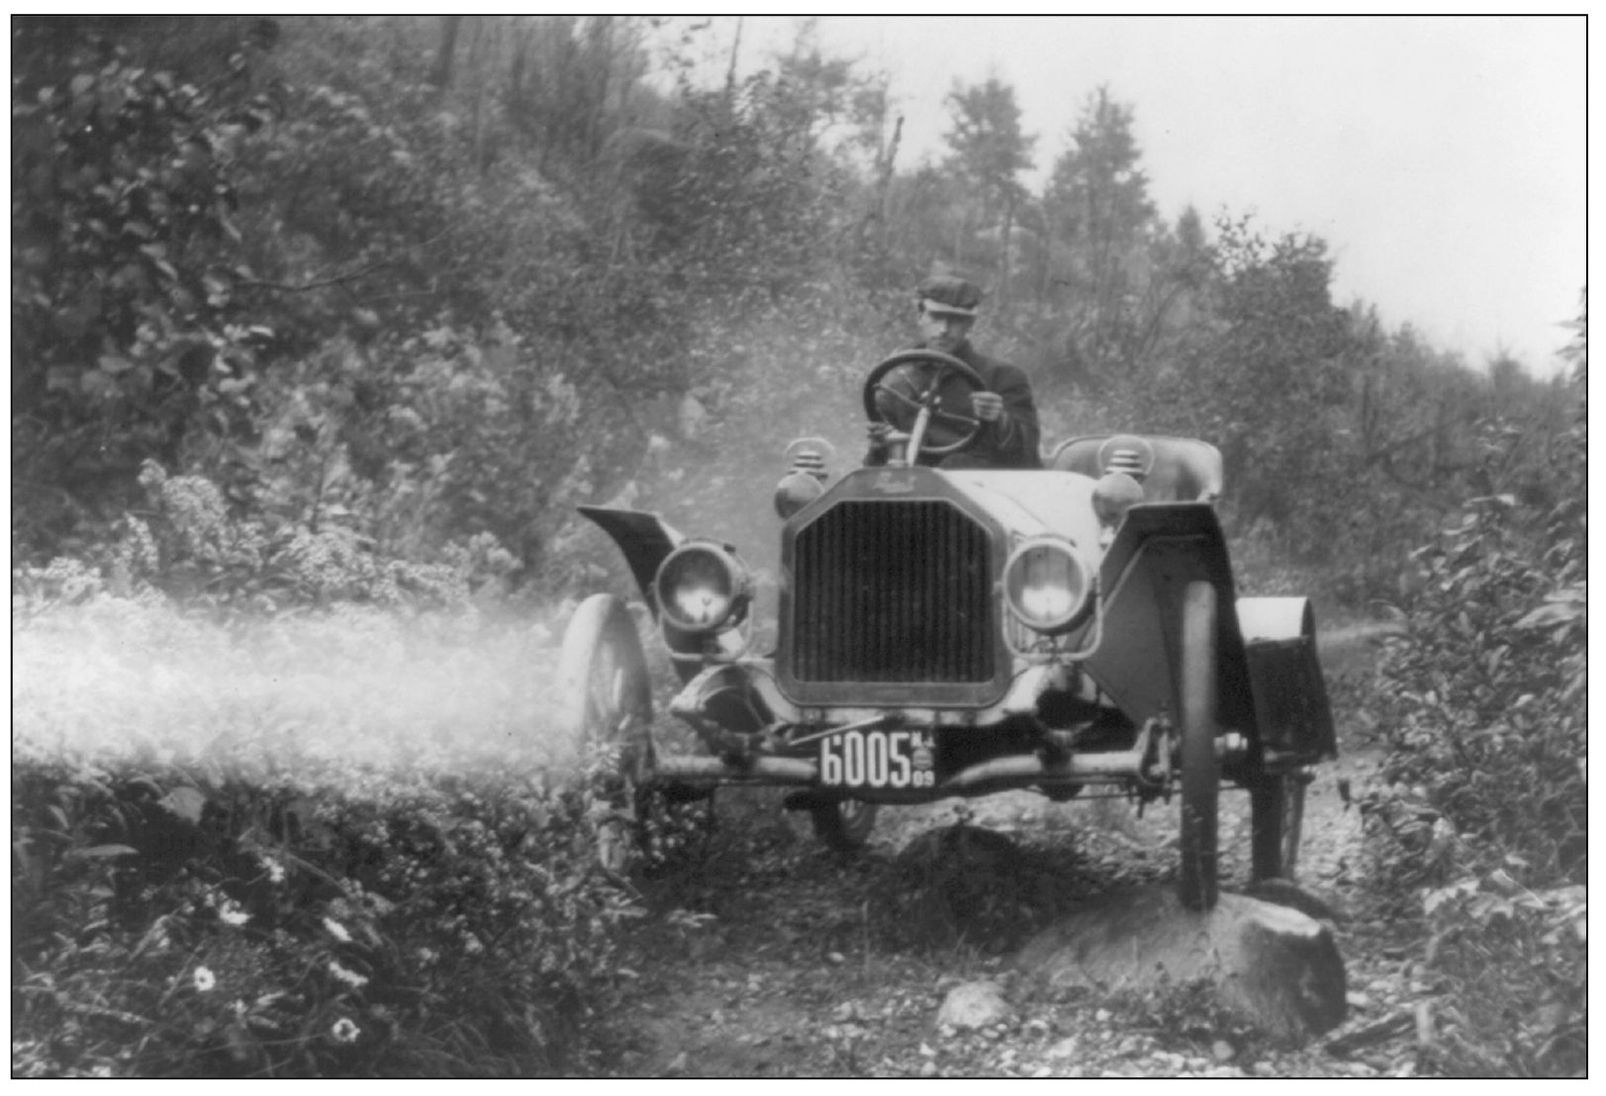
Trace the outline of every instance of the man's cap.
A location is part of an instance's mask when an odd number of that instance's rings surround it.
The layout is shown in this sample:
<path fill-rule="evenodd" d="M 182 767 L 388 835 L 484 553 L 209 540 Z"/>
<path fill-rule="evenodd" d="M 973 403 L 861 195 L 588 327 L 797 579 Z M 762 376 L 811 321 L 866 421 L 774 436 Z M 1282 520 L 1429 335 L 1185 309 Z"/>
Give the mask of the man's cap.
<path fill-rule="evenodd" d="M 982 294 L 978 287 L 964 278 L 949 274 L 929 276 L 921 282 L 917 290 L 917 295 L 924 303 L 925 308 L 932 313 L 970 317 L 976 317 Z"/>

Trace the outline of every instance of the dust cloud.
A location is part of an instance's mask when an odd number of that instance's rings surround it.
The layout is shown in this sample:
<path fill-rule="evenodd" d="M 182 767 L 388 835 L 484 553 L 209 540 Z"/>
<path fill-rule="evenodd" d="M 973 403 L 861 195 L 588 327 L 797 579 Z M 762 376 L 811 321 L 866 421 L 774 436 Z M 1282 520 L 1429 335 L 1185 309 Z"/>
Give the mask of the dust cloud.
<path fill-rule="evenodd" d="M 13 617 L 13 757 L 74 758 L 105 766 L 196 765 L 222 776 L 261 781 L 276 777 L 337 783 L 376 771 L 505 775 L 521 767 L 539 777 L 564 750 L 553 725 L 561 618 L 558 611 L 514 622 L 473 613 L 406 614 L 374 608 L 345 608 L 223 623 L 161 603 L 100 597 L 90 603 Z"/>
<path fill-rule="evenodd" d="M 754 618 L 763 634 L 754 641 L 762 650 L 774 619 L 782 524 L 772 505 L 776 485 L 790 470 L 785 453 L 790 442 L 803 437 L 823 437 L 835 451 L 827 464 L 828 484 L 861 465 L 866 446 L 862 386 L 871 369 L 910 334 L 894 325 L 867 324 L 868 335 L 837 326 L 823 333 L 811 326 L 782 329 L 766 323 L 715 321 L 704 324 L 701 338 L 686 356 L 691 366 L 717 364 L 706 372 L 719 379 L 694 385 L 683 395 L 642 401 L 634 411 L 645 433 L 638 464 L 602 497 L 580 501 L 654 512 L 680 533 L 732 545 L 754 575 L 756 591 Z M 610 539 L 580 518 L 574 535 L 596 567 L 596 587 L 638 600 L 640 596 Z"/>

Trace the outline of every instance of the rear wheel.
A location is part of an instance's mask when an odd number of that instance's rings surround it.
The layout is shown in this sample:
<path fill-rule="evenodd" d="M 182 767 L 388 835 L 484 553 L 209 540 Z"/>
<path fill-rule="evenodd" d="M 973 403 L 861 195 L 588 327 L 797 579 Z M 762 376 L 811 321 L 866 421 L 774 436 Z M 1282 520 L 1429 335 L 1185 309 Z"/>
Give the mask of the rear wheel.
<path fill-rule="evenodd" d="M 1305 769 L 1263 774 L 1250 788 L 1251 820 L 1252 881 L 1276 878 L 1294 880 L 1301 836 L 1305 791 L 1311 777 Z"/>
<path fill-rule="evenodd" d="M 1181 861 L 1177 895 L 1185 908 L 1201 911 L 1213 909 L 1218 899 L 1217 830 L 1220 765 L 1216 750 L 1218 711 L 1217 680 L 1217 591 L 1208 581 L 1189 582 L 1183 594 L 1179 714 L 1181 726 Z"/>
<path fill-rule="evenodd" d="M 842 799 L 833 803 L 816 806 L 810 810 L 815 836 L 830 848 L 845 852 L 856 851 L 866 845 L 873 830 L 878 810 L 877 804 L 854 799 Z"/>

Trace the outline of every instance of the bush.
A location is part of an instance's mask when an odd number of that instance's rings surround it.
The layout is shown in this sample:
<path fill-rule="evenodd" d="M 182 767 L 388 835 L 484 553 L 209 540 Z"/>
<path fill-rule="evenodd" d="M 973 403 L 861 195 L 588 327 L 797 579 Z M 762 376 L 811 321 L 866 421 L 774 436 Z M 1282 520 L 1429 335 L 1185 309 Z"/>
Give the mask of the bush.
<path fill-rule="evenodd" d="M 245 1076 L 512 1075 L 591 1071 L 598 1038 L 595 1007 L 608 985 L 618 922 L 634 912 L 631 893 L 593 865 L 594 829 L 614 807 L 601 794 L 606 782 L 550 772 L 542 713 L 553 706 L 540 666 L 555 661 L 552 629 L 488 619 L 468 609 L 424 614 L 357 608 L 288 612 L 256 621 L 180 611 L 150 592 L 138 599 L 113 597 L 92 570 L 62 564 L 30 574 L 15 588 L 12 806 L 13 1072 L 31 1075 Z"/>
<path fill-rule="evenodd" d="M 1479 877 L 1470 875 L 1447 887 L 1428 890 L 1422 902 L 1429 932 L 1429 964 L 1451 975 L 1456 990 L 1439 1009 L 1439 1022 L 1446 1030 L 1431 1053 L 1442 1071 L 1466 1076 L 1582 1076 L 1587 1068 L 1587 900 L 1584 886 L 1572 885 L 1531 890 L 1516 882 L 1511 871 L 1499 867 Z"/>
<path fill-rule="evenodd" d="M 1428 585 L 1408 621 L 1408 631 L 1390 642 L 1383 668 L 1385 705 L 1393 729 L 1384 774 L 1448 820 L 1456 834 L 1469 836 L 1480 860 L 1517 856 L 1536 880 L 1584 882 L 1587 847 L 1585 616 L 1582 576 L 1570 549 L 1560 545 L 1538 559 L 1524 542 L 1525 516 L 1508 496 L 1476 500 L 1456 527 L 1418 554 Z"/>
<path fill-rule="evenodd" d="M 1471 500 L 1455 525 L 1413 555 L 1424 581 L 1400 634 L 1391 638 L 1381 667 L 1380 722 L 1388 729 L 1382 788 L 1368 799 L 1374 883 L 1400 910 L 1422 918 L 1430 962 L 1454 987 L 1443 1012 L 1448 1028 L 1436 1053 L 1444 1071 L 1472 1075 L 1578 1074 L 1586 1069 L 1587 976 L 1584 956 L 1587 870 L 1587 770 L 1585 431 L 1581 415 L 1547 473 L 1557 502 L 1543 511 L 1502 493 Z M 1583 325 L 1580 321 L 1578 388 L 1583 389 Z"/>
<path fill-rule="evenodd" d="M 614 925 L 631 911 L 624 893 L 595 871 L 585 842 L 587 798 L 578 792 L 551 794 L 516 781 L 421 779 L 408 783 L 393 773 L 373 774 L 371 786 L 349 791 L 297 781 L 266 785 L 189 768 L 28 759 L 13 774 L 14 1071 L 34 1075 L 239 1076 L 515 1076 L 583 1068 L 589 1008 L 610 968 Z"/>

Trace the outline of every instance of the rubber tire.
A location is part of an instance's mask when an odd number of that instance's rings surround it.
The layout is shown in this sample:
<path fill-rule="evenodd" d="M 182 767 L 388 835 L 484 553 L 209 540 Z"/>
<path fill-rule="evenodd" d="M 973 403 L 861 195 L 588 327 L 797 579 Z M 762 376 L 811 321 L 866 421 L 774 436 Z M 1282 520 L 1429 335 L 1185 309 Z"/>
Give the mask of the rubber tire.
<path fill-rule="evenodd" d="M 859 800 L 845 799 L 837 802 L 812 808 L 810 813 L 815 835 L 826 846 L 840 852 L 852 852 L 863 848 L 868 842 L 874 827 L 878 811 L 878 804 Z"/>
<path fill-rule="evenodd" d="M 617 761 L 610 771 L 599 773 L 607 797 L 615 802 L 615 815 L 598 825 L 596 857 L 603 868 L 622 873 L 637 843 L 638 790 L 650 766 L 652 706 L 651 678 L 633 617 L 618 597 L 597 593 L 580 604 L 566 630 L 559 659 L 560 733 L 564 735 L 565 761 L 582 773 L 599 748 L 617 748 Z"/>
<path fill-rule="evenodd" d="M 1216 749 L 1218 722 L 1218 675 L 1217 590 L 1207 581 L 1192 581 L 1183 593 L 1179 687 L 1179 714 L 1181 726 L 1181 859 L 1178 881 L 1178 897 L 1185 908 L 1197 911 L 1213 910 L 1218 898 L 1218 811 L 1220 764 Z"/>
<path fill-rule="evenodd" d="M 1252 882 L 1277 878 L 1294 881 L 1302 827 L 1307 780 L 1299 770 L 1294 772 L 1264 774 L 1250 787 L 1251 819 Z"/>

